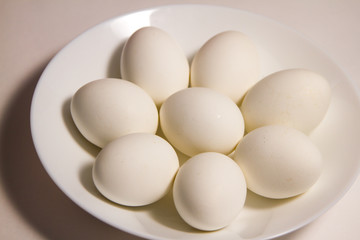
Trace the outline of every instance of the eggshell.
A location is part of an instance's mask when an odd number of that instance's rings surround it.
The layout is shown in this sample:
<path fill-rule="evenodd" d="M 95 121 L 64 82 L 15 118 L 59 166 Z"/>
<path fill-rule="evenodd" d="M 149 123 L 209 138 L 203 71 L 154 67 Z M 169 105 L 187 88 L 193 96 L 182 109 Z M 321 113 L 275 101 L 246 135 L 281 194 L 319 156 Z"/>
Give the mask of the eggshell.
<path fill-rule="evenodd" d="M 93 81 L 81 87 L 73 96 L 71 102 L 71 114 L 75 124 L 84 137 L 94 144 L 100 147 L 104 147 L 109 142 L 117 138 L 130 133 L 141 132 L 155 133 L 158 125 L 158 111 L 152 99 L 143 89 L 132 83 L 124 80 L 108 78 Z"/>
<path fill-rule="evenodd" d="M 122 78 L 130 81 L 145 89 L 155 102 L 157 106 L 161 105 L 163 101 L 172 94 L 180 90 L 188 87 L 189 83 L 189 64 L 184 52 L 178 43 L 167 32 L 155 27 L 145 27 L 136 31 L 127 41 L 123 49 L 121 57 L 121 74 Z"/>
<path fill-rule="evenodd" d="M 174 201 L 176 208 L 180 215 L 187 223 L 195 228 L 202 230 L 209 231 L 220 229 L 228 225 L 237 217 L 244 205 L 247 190 L 245 179 L 241 170 L 233 160 L 222 154 L 211 152 L 199 154 L 191 158 L 181 166 L 175 180 L 173 190 Z"/>
<path fill-rule="evenodd" d="M 244 172 L 248 188 L 252 191 L 260 195 L 270 198 L 288 198 L 305 192 L 316 183 L 322 171 L 322 156 L 316 145 L 312 142 L 308 136 L 297 130 L 289 127 L 272 125 L 259 128 L 251 132 L 244 137 L 235 150 L 234 159 Z"/>
<path fill-rule="evenodd" d="M 206 42 L 195 55 L 191 65 L 191 86 L 196 87 L 207 87 L 218 91 L 230 97 L 237 105 L 251 86 L 252 87 L 259 79 L 260 69 L 259 59 L 256 47 L 249 37 L 242 33 L 237 31 L 228 31 L 217 34 Z"/>
<path fill-rule="evenodd" d="M 304 69 L 288 69 L 271 74 L 266 77 L 255 85 L 247 94 L 241 106 L 241 110 L 243 114 L 247 132 L 262 126 L 275 124 L 293 127 L 308 134 L 319 125 L 326 113 L 331 100 L 331 90 L 329 84 L 325 78 L 318 74 L 312 71 Z"/>
<path fill-rule="evenodd" d="M 202 152 L 217 152 L 227 154 L 234 150 L 237 144 L 243 136 L 244 132 L 244 122 L 239 108 L 230 98 L 213 90 L 206 88 L 189 88 L 180 91 L 172 95 L 165 101 L 160 110 L 160 123 L 164 134 L 171 144 L 180 151 L 189 156 L 193 156 Z"/>
<path fill-rule="evenodd" d="M 103 148 L 97 157 L 93 167 L 93 179 L 97 188 L 104 196 L 110 200 L 123 205 L 132 206 L 140 206 L 152 203 L 163 197 L 171 188 L 176 173 L 179 167 L 179 163 L 177 155 L 175 151 L 169 143 L 160 137 L 149 133 L 134 133 L 122 137 L 113 141 Z"/>

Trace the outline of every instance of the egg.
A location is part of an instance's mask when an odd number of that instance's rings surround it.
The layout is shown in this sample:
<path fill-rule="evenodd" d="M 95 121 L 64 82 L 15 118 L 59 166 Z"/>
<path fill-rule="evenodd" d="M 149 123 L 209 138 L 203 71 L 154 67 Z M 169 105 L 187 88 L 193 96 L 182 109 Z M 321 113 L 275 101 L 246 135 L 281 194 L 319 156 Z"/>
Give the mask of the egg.
<path fill-rule="evenodd" d="M 84 137 L 91 142 L 99 147 L 103 147 L 112 140 L 127 134 L 137 132 L 142 132 L 155 133 L 158 125 L 158 111 L 151 97 L 142 89 L 138 86 L 130 82 L 121 79 L 107 78 L 93 81 L 82 86 L 72 97 L 70 108 L 72 117 L 76 126 Z"/>
<path fill-rule="evenodd" d="M 318 126 L 326 114 L 331 98 L 331 90 L 329 84 L 326 79 L 317 73 L 304 69 L 287 69 L 272 74 L 266 77 L 256 84 L 247 94 L 241 106 L 241 110 L 243 114 L 247 132 L 251 131 L 259 127 L 273 124 L 282 125 L 293 127 L 307 134 Z"/>
<path fill-rule="evenodd" d="M 177 154 L 170 144 L 161 137 L 147 133 L 135 133 L 126 135 L 111 142 L 102 149 L 96 159 L 93 168 L 93 179 L 96 187 L 105 197 L 114 202 L 122 205 L 131 206 L 141 206 L 150 204 L 160 199 L 171 189 L 174 178 L 179 166 Z"/>
<path fill-rule="evenodd" d="M 161 128 L 165 136 L 173 146 L 183 153 L 189 156 L 193 156 L 202 152 L 217 152 L 227 154 L 234 150 L 237 144 L 243 136 L 244 132 L 244 121 L 240 110 L 236 104 L 228 97 L 211 89 L 198 87 L 182 90 L 172 95 L 165 101 L 160 109 L 160 122 Z"/>
<path fill-rule="evenodd" d="M 167 32 L 155 27 L 145 27 L 138 30 L 130 36 L 123 48 L 120 65 L 121 73 L 122 78 L 130 81 L 142 87 L 153 99 L 158 107 L 172 94 L 180 90 L 188 87 L 189 83 L 189 64 L 184 52 L 180 45 Z"/>
<path fill-rule="evenodd" d="M 255 45 L 249 37 L 242 33 L 237 31 L 225 31 L 214 36 L 205 43 L 194 56 L 191 66 L 191 86 L 196 87 L 207 87 L 218 91 L 230 97 L 235 103 L 239 104 L 241 100 L 250 87 L 251 87 L 259 80 L 260 66 L 257 50 Z"/>
<path fill-rule="evenodd" d="M 223 154 L 212 152 L 208 152 L 199 154 L 191 158 L 181 166 L 175 179 L 173 189 L 173 196 L 176 209 L 185 222 L 195 228 L 206 231 L 218 230 L 230 224 L 238 216 L 244 205 L 246 197 L 247 189 L 245 179 L 243 173 L 237 164 L 231 159 Z"/>
<path fill-rule="evenodd" d="M 321 153 L 315 144 L 311 141 L 309 137 L 300 131 L 289 127 L 277 125 L 272 125 L 258 128 L 247 134 L 242 140 L 237 147 L 234 154 L 234 159 L 243 171 L 245 176 L 248 188 L 252 191 L 265 197 L 278 199 L 292 197 L 303 193 L 316 183 L 322 171 L 323 162 Z"/>

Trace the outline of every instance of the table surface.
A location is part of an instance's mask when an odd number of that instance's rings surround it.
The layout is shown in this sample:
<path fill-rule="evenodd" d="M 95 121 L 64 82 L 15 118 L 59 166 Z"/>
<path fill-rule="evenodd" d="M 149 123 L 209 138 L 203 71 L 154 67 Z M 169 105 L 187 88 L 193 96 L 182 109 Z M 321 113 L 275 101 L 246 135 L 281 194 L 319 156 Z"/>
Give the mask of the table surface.
<path fill-rule="evenodd" d="M 358 25 L 360 21 L 360 0 L 309 0 L 297 1 L 275 0 L 271 1 L 233 0 L 176 1 L 164 0 L 65 0 L 61 1 L 33 0 L 0 0 L 0 209 L 0 239 L 120 239 L 139 240 L 140 238 L 118 230 L 98 220 L 80 208 L 61 192 L 44 170 L 35 151 L 31 137 L 29 121 L 31 98 L 40 75 L 52 57 L 71 40 L 87 29 L 109 18 L 140 9 L 176 3 L 202 3 L 229 6 L 269 17 L 299 32 L 326 52 L 347 74 L 352 79 L 360 85 L 360 29 Z M 360 220 L 360 177 L 350 190 L 334 207 L 310 224 L 294 232 L 278 238 L 278 240 L 321 239 L 359 239 L 360 231 L 358 224 Z"/>

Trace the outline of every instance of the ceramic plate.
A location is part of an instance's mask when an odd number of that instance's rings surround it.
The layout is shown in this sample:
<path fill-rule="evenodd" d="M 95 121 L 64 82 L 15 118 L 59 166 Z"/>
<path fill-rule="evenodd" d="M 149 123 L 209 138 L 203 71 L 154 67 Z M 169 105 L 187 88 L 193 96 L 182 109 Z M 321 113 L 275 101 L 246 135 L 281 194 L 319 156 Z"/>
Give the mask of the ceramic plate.
<path fill-rule="evenodd" d="M 31 111 L 31 126 L 34 143 L 39 156 L 47 172 L 64 193 L 81 207 L 96 217 L 117 228 L 145 238 L 158 239 L 238 239 L 261 239 L 275 237 L 294 230 L 312 221 L 332 206 L 344 195 L 356 178 L 359 170 L 360 114 L 359 98 L 354 85 L 331 59 L 310 42 L 295 32 L 267 18 L 238 10 L 222 7 L 203 5 L 173 5 L 136 12 L 109 20 L 94 27 L 82 34 L 71 42 L 54 57 L 41 76 L 34 94 Z M 328 112 L 322 123 L 310 136 L 322 152 L 325 163 L 324 170 L 318 182 L 307 192 L 295 198 L 284 200 L 276 200 L 266 199 L 249 192 L 244 209 L 231 225 L 219 231 L 211 232 L 201 232 L 190 227 L 181 220 L 174 207 L 171 194 L 151 206 L 133 208 L 120 206 L 110 202 L 100 195 L 92 182 L 91 171 L 94 159 L 99 150 L 85 140 L 78 132 L 72 121 L 69 109 L 70 100 L 75 91 L 87 82 L 104 77 L 120 77 L 119 63 L 121 51 L 125 41 L 136 30 L 144 26 L 155 26 L 164 30 L 177 39 L 185 51 L 190 61 L 195 53 L 205 41 L 217 33 L 227 30 L 238 30 L 248 35 L 256 44 L 260 52 L 263 76 L 278 70 L 296 67 L 311 69 L 318 72 L 327 78 L 332 88 L 332 101 Z"/>

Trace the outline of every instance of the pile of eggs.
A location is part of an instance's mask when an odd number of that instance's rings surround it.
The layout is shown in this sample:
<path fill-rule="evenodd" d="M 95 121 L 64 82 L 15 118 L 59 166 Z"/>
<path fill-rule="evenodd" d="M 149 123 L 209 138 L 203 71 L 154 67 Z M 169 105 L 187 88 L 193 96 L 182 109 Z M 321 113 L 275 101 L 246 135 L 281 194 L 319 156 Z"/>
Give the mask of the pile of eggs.
<path fill-rule="evenodd" d="M 220 229 L 228 225 L 237 217 L 244 205 L 247 189 L 264 197 L 277 199 L 292 197 L 306 192 L 318 179 L 322 170 L 322 155 L 307 135 L 323 120 L 329 106 L 331 92 L 327 80 L 315 72 L 304 69 L 288 69 L 273 73 L 259 80 L 260 65 L 256 45 L 245 35 L 236 31 L 228 31 L 217 34 L 207 41 L 195 55 L 190 66 L 184 52 L 174 39 L 162 30 L 154 27 L 144 27 L 135 32 L 127 41 L 123 49 L 120 66 L 122 79 L 110 78 L 95 80 L 81 87 L 74 95 L 71 102 L 71 114 L 75 124 L 85 138 L 102 149 L 96 158 L 93 167 L 93 178 L 95 185 L 102 195 L 112 201 L 125 206 L 141 206 L 153 203 L 172 191 L 175 206 L 180 216 L 190 225 L 200 230 L 209 231 Z M 189 157 L 180 167 L 176 149 Z"/>

